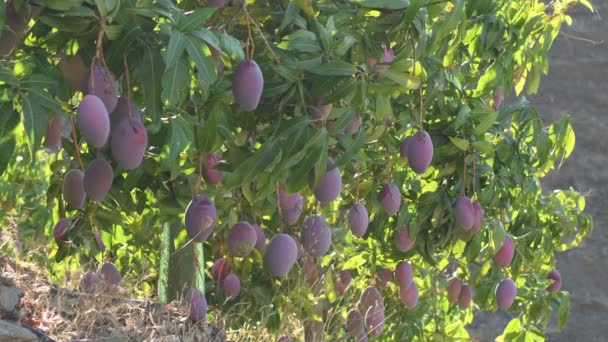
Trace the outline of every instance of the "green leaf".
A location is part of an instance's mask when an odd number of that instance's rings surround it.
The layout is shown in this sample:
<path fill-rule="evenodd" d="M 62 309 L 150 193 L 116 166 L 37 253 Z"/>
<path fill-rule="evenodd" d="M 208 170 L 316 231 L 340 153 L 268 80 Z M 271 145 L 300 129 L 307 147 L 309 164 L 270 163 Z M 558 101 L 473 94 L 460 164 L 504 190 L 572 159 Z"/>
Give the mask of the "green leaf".
<path fill-rule="evenodd" d="M 466 22 L 463 18 L 465 14 L 464 0 L 455 0 L 455 6 L 448 15 L 446 20 L 439 26 L 439 30 L 436 36 L 433 37 L 434 41 L 433 46 L 433 50 L 436 50 L 445 40 L 448 35 L 456 28 L 459 23 L 462 23 L 463 26 Z"/>
<path fill-rule="evenodd" d="M 224 51 L 231 58 L 237 62 L 242 62 L 245 58 L 245 54 L 241 46 L 240 41 L 230 35 L 224 31 L 220 35 L 220 43 L 222 47 L 222 51 Z"/>
<path fill-rule="evenodd" d="M 163 161 L 163 165 L 165 169 L 170 170 L 170 179 L 173 180 L 178 177 L 180 170 L 180 154 L 188 148 L 193 140 L 192 130 L 188 123 L 181 117 L 176 117 L 169 121 L 169 133 L 167 137 L 164 149 L 167 153 L 167 157 Z"/>
<path fill-rule="evenodd" d="M 316 162 L 314 166 L 314 176 L 315 174 L 314 185 L 316 186 L 324 175 L 327 170 L 328 158 L 328 136 L 327 131 L 324 126 L 321 130 L 320 142 L 318 148 L 320 150 L 319 157 Z"/>
<path fill-rule="evenodd" d="M 360 268 L 367 263 L 367 261 L 369 258 L 369 253 L 365 252 L 363 252 L 352 257 L 348 260 L 342 265 L 342 269 L 345 270 L 357 269 Z"/>
<path fill-rule="evenodd" d="M 12 70 L 6 67 L 2 66 L 0 66 L 0 82 L 5 82 L 5 83 L 13 86 L 17 86 L 19 84 L 19 80 L 14 74 Z"/>
<path fill-rule="evenodd" d="M 248 158 L 242 164 L 238 166 L 236 170 L 227 177 L 224 184 L 225 188 L 231 188 L 240 184 L 246 181 L 249 182 L 254 180 L 258 173 L 265 169 L 267 165 L 274 161 L 276 156 L 280 153 L 280 147 L 273 140 L 266 143 L 252 155 Z"/>
<path fill-rule="evenodd" d="M 185 19 L 180 21 L 179 25 L 176 26 L 177 29 L 185 33 L 189 33 L 196 29 L 200 28 L 205 22 L 208 19 L 216 12 L 216 8 L 212 7 L 204 7 L 206 8 L 201 8 L 191 13 L 185 17 Z"/>
<path fill-rule="evenodd" d="M 520 320 L 517 316 L 516 318 L 513 318 L 505 328 L 502 335 L 497 337 L 496 340 L 498 342 L 506 342 L 513 341 L 513 340 L 516 336 L 524 333 L 525 331 L 522 326 Z"/>
<path fill-rule="evenodd" d="M 364 129 L 360 129 L 354 140 L 346 149 L 336 161 L 336 165 L 339 166 L 344 164 L 348 162 L 356 156 L 363 146 L 366 140 L 366 132 Z"/>
<path fill-rule="evenodd" d="M 170 37 L 169 43 L 166 49 L 165 54 L 165 71 L 169 69 L 174 67 L 182 56 L 184 52 L 186 45 L 185 35 L 178 31 L 172 31 Z"/>
<path fill-rule="evenodd" d="M 345 62 L 339 61 L 324 63 L 318 66 L 309 69 L 310 72 L 321 75 L 338 76 L 352 76 L 355 72 L 355 67 L 351 64 Z"/>
<path fill-rule="evenodd" d="M 172 241 L 170 237 L 170 225 L 167 221 L 163 225 L 163 229 L 162 233 L 160 259 L 159 271 L 158 292 L 159 302 L 163 304 L 167 304 L 167 294 L 169 267 L 169 258 L 172 248 L 171 250 Z"/>
<path fill-rule="evenodd" d="M 567 321 L 569 315 L 571 299 L 570 294 L 564 291 L 564 295 L 561 299 L 558 311 L 558 328 L 560 332 L 564 330 L 563 329 Z"/>
<path fill-rule="evenodd" d="M 22 118 L 27 138 L 30 155 L 30 158 L 34 158 L 35 152 L 41 144 L 42 138 L 47 129 L 48 121 L 48 116 L 45 111 L 41 109 L 38 103 L 33 99 L 32 99 L 30 94 L 26 95 L 22 94 L 21 99 L 22 111 L 23 109 Z"/>
<path fill-rule="evenodd" d="M 58 16 L 44 15 L 38 18 L 41 22 L 53 28 L 55 28 L 61 31 L 71 33 L 81 33 L 87 30 L 87 28 L 92 21 L 79 17 L 70 17 L 68 21 L 65 17 Z"/>
<path fill-rule="evenodd" d="M 146 112 L 151 118 L 153 123 L 159 123 L 162 109 L 161 98 L 161 80 L 163 69 L 162 58 L 158 49 L 151 47 L 147 47 L 144 51 L 143 63 L 141 69 L 141 85 L 143 92 Z"/>
<path fill-rule="evenodd" d="M 204 45 L 202 41 L 196 37 L 188 35 L 185 36 L 187 42 L 186 47 L 188 54 L 194 62 L 197 68 L 197 71 L 199 82 L 201 82 L 204 87 L 208 87 L 217 79 L 216 68 L 215 62 L 211 56 L 205 55 L 201 49 Z"/>
<path fill-rule="evenodd" d="M 466 122 L 469 116 L 469 110 L 467 106 L 463 104 L 460 109 L 456 117 L 454 124 L 454 129 L 457 130 Z"/>
<path fill-rule="evenodd" d="M 497 115 L 498 117 L 498 112 L 489 112 L 480 119 L 480 123 L 479 124 L 475 126 L 474 130 L 473 130 L 475 135 L 478 136 L 485 134 L 488 130 L 496 121 Z"/>
<path fill-rule="evenodd" d="M 161 97 L 165 105 L 171 105 L 179 107 L 179 105 L 185 97 L 190 83 L 190 70 L 185 58 L 180 58 L 174 66 L 165 71 L 162 77 L 162 88 Z"/>
<path fill-rule="evenodd" d="M 201 39 L 205 42 L 213 47 L 218 50 L 221 50 L 221 45 L 219 39 L 209 30 L 203 27 L 201 27 L 196 30 L 192 31 L 191 34 Z"/>
<path fill-rule="evenodd" d="M 481 152 L 489 154 L 493 154 L 494 152 L 494 145 L 490 142 L 483 140 L 479 141 L 472 142 L 472 146 L 477 150 Z"/>
<path fill-rule="evenodd" d="M 351 1 L 364 7 L 373 8 L 385 9 L 398 10 L 407 8 L 410 4 L 410 0 L 353 0 Z"/>
<path fill-rule="evenodd" d="M 455 137 L 449 137 L 450 141 L 457 147 L 461 150 L 463 151 L 467 151 L 469 146 L 469 141 L 467 140 Z"/>
<path fill-rule="evenodd" d="M 376 96 L 376 112 L 374 118 L 378 122 L 382 122 L 383 119 L 388 116 L 392 116 L 392 107 L 390 101 L 390 99 L 388 95 L 379 92 Z"/>
<path fill-rule="evenodd" d="M 16 148 L 16 141 L 14 137 L 7 139 L 0 144 L 0 175 L 2 175 L 8 166 L 8 164 L 12 161 L 12 157 Z"/>

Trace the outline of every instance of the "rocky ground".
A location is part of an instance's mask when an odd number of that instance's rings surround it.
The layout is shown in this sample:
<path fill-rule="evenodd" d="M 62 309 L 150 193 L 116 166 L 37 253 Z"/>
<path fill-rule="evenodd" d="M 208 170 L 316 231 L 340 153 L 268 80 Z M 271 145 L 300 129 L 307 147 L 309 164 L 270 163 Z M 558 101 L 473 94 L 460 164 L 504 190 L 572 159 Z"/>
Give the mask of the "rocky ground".
<path fill-rule="evenodd" d="M 595 228 L 593 234 L 584 241 L 580 247 L 558 255 L 557 264 L 562 276 L 564 289 L 572 293 L 571 317 L 561 335 L 554 326 L 549 328 L 548 341 L 606 341 L 608 309 L 608 232 L 604 226 L 608 219 L 608 214 L 605 210 L 608 201 L 608 1 L 603 0 L 592 1 L 598 13 L 591 13 L 580 5 L 572 11 L 573 23 L 571 27 L 565 27 L 550 52 L 550 68 L 548 76 L 543 77 L 538 95 L 529 98 L 543 116 L 545 122 L 557 120 L 562 114 L 569 114 L 576 134 L 576 144 L 574 152 L 559 170 L 554 171 L 543 180 L 544 190 L 573 188 L 587 195 L 587 211 L 593 216 Z M 490 341 L 501 332 L 510 319 L 506 313 L 481 317 L 474 327 L 475 334 L 482 341 Z"/>

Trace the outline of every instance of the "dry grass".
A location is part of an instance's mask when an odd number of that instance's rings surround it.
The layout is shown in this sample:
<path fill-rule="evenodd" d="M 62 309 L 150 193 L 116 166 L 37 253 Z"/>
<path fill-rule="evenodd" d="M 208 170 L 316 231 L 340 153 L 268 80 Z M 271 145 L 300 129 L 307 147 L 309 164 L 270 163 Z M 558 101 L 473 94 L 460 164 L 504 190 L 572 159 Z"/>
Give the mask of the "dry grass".
<path fill-rule="evenodd" d="M 165 306 L 144 300 L 98 295 L 87 295 L 59 288 L 49 283 L 43 271 L 34 264 L 21 261 L 10 260 L 5 257 L 0 257 L 0 268 L 3 276 L 13 281 L 17 287 L 25 291 L 21 303 L 21 318 L 23 322 L 43 332 L 48 336 L 58 341 L 208 341 L 226 341 L 225 334 L 218 328 L 208 324 L 191 324 L 181 302 L 177 301 Z"/>

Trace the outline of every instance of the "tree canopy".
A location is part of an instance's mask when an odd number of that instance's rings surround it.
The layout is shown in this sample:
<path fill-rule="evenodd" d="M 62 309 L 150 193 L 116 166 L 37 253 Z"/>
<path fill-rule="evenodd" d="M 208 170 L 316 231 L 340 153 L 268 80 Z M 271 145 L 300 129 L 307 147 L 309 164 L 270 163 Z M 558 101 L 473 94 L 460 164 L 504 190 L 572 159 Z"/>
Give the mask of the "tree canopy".
<path fill-rule="evenodd" d="M 490 0 L 199 1 L 189 0 L 10 0 L 0 7 L 0 168 L 3 192 L 1 213 L 23 217 L 22 235 L 44 237 L 50 253 L 38 258 L 59 276 L 68 269 L 113 262 L 123 274 L 139 275 L 138 292 L 170 301 L 191 286 L 201 290 L 209 307 L 207 322 L 226 314 L 226 328 L 235 329 L 255 321 L 277 334 L 294 332 L 294 321 L 305 326 L 308 340 L 315 332 L 332 341 L 349 335 L 346 323 L 352 309 L 360 308 L 366 336 L 381 336 L 386 340 L 467 338 L 474 311 L 507 310 L 515 315 L 498 340 L 541 340 L 554 311 L 561 329 L 569 312 L 570 294 L 551 287 L 547 276 L 555 267 L 555 253 L 575 247 L 592 229 L 592 219 L 584 213 L 585 197 L 571 189 L 542 192 L 540 179 L 563 162 L 574 150 L 575 136 L 568 115 L 547 124 L 523 94 L 536 94 L 543 74 L 549 71 L 548 52 L 563 23 L 571 23 L 567 11 L 580 3 L 592 9 L 588 1 Z M 298 248 L 295 267 L 268 266 L 276 260 L 291 258 L 291 253 L 269 247 L 279 232 L 290 235 Z M 241 284 L 236 296 L 226 280 L 211 273 L 213 261 L 222 257 Z M 239 244 L 250 231 L 237 223 L 257 224 L 269 242 L 259 249 Z M 381 295 L 382 324 L 376 324 L 378 301 L 369 305 L 370 286 Z M 65 217 L 70 221 L 57 239 L 56 223 Z M 295 193 L 301 194 L 299 211 L 289 203 L 298 202 Z M 206 213 L 188 215 L 187 208 Z"/>

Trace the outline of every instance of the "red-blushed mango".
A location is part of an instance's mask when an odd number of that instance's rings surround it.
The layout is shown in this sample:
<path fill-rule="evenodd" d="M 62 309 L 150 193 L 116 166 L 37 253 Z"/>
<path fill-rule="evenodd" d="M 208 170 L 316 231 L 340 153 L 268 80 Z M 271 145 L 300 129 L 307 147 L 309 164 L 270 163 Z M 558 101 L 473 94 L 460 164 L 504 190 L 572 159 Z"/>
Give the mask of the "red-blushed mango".
<path fill-rule="evenodd" d="M 99 158 L 97 158 L 89 164 L 84 174 L 83 182 L 85 191 L 90 200 L 100 202 L 104 200 L 112 185 L 113 179 L 113 171 L 111 166 L 107 160 Z"/>
<path fill-rule="evenodd" d="M 256 242 L 254 247 L 259 250 L 261 250 L 265 247 L 266 243 L 266 237 L 264 232 L 261 227 L 257 224 L 253 224 L 252 226 L 254 229 L 256 233 Z"/>
<path fill-rule="evenodd" d="M 378 271 L 376 275 L 377 283 L 379 287 L 383 288 L 387 286 L 389 282 L 393 280 L 393 272 L 391 269 L 387 268 L 383 268 Z"/>
<path fill-rule="evenodd" d="M 219 258 L 214 261 L 211 272 L 212 278 L 214 280 L 221 283 L 224 279 L 230 272 L 231 270 L 230 266 L 225 258 Z"/>
<path fill-rule="evenodd" d="M 515 248 L 514 243 L 512 239 L 509 235 L 505 235 L 505 238 L 501 247 L 495 255 L 494 260 L 497 266 L 502 267 L 508 267 L 511 263 L 514 256 Z"/>
<path fill-rule="evenodd" d="M 65 83 L 71 90 L 76 91 L 81 91 L 86 92 L 85 85 L 86 87 L 86 82 L 88 69 L 83 60 L 80 54 L 76 54 L 72 56 L 63 56 L 58 63 L 58 67 L 61 73 Z"/>
<path fill-rule="evenodd" d="M 221 154 L 217 153 L 210 153 L 207 154 L 205 167 L 202 173 L 203 177 L 207 183 L 214 185 L 218 184 L 222 180 L 223 176 L 223 172 L 215 169 L 214 167 L 221 161 Z"/>
<path fill-rule="evenodd" d="M 411 137 L 406 137 L 400 144 L 400 157 L 406 160 L 406 161 L 408 160 L 408 156 L 409 142 Z"/>
<path fill-rule="evenodd" d="M 99 292 L 103 287 L 102 282 L 98 275 L 92 272 L 89 272 L 81 279 L 79 287 L 80 291 L 86 293 L 90 293 L 88 294 Z"/>
<path fill-rule="evenodd" d="M 99 231 L 94 231 L 93 234 L 97 245 L 101 252 L 104 252 L 106 247 L 101 237 L 101 235 Z"/>
<path fill-rule="evenodd" d="M 517 289 L 515 284 L 513 280 L 509 278 L 506 278 L 497 286 L 496 291 L 496 301 L 499 308 L 505 310 L 511 307 L 515 299 L 517 293 Z"/>
<path fill-rule="evenodd" d="M 83 182 L 84 176 L 83 172 L 77 169 L 70 169 L 64 176 L 62 187 L 63 198 L 67 202 L 68 206 L 74 209 L 80 209 L 84 204 L 85 199 L 86 195 Z"/>
<path fill-rule="evenodd" d="M 455 278 L 453 278 L 450 282 L 447 288 L 447 293 L 448 301 L 453 304 L 458 302 L 461 292 L 462 287 L 462 283 L 459 279 Z"/>
<path fill-rule="evenodd" d="M 315 119 L 319 120 L 323 120 L 327 119 L 333 108 L 333 104 L 331 103 L 324 103 L 324 99 L 329 95 L 327 94 L 326 94 L 312 101 L 312 114 Z"/>
<path fill-rule="evenodd" d="M 470 241 L 475 234 L 473 230 L 473 229 L 466 230 L 462 228 L 457 228 L 457 232 L 458 238 L 462 241 L 466 242 Z"/>
<path fill-rule="evenodd" d="M 239 295 L 241 287 L 240 279 L 236 274 L 232 273 L 229 273 L 225 278 L 222 285 L 224 292 L 225 295 L 227 299 L 233 299 L 237 297 Z"/>
<path fill-rule="evenodd" d="M 400 297 L 402 302 L 406 307 L 411 309 L 416 307 L 418 302 L 419 294 L 418 286 L 414 281 L 407 287 L 400 287 Z"/>
<path fill-rule="evenodd" d="M 363 334 L 365 334 L 365 330 L 364 319 L 362 314 L 360 310 L 353 308 L 348 312 L 346 321 L 346 325 L 348 333 L 352 338 L 357 338 Z"/>
<path fill-rule="evenodd" d="M 355 236 L 362 237 L 366 232 L 368 227 L 369 221 L 369 215 L 367 209 L 363 205 L 359 203 L 355 203 L 349 210 L 348 219 L 349 226 L 351 231 Z"/>
<path fill-rule="evenodd" d="M 207 196 L 201 195 L 196 195 L 191 201 L 186 209 L 185 216 L 185 224 L 189 237 L 195 241 L 193 242 L 203 242 L 208 238 L 215 228 L 217 221 L 217 214 L 216 209 L 212 201 Z"/>
<path fill-rule="evenodd" d="M 208 6 L 211 7 L 221 8 L 225 6 L 226 2 L 226 0 L 208 0 Z"/>
<path fill-rule="evenodd" d="M 114 264 L 110 262 L 105 262 L 98 271 L 103 281 L 108 292 L 113 292 L 116 287 L 120 286 L 122 280 L 122 276 Z"/>
<path fill-rule="evenodd" d="M 111 134 L 113 134 L 117 126 L 125 120 L 129 120 L 129 111 L 130 109 L 131 120 L 134 121 L 141 122 L 142 120 L 141 113 L 134 103 L 129 103 L 128 98 L 122 96 L 118 98 L 117 104 L 114 110 L 110 114 L 111 130 Z"/>
<path fill-rule="evenodd" d="M 473 233 L 478 233 L 481 229 L 483 225 L 484 219 L 484 212 L 479 202 L 476 201 L 472 203 L 474 220 L 473 223 L 472 229 Z"/>
<path fill-rule="evenodd" d="M 385 317 L 384 314 L 384 302 L 380 294 L 376 288 L 372 286 L 368 286 L 361 295 L 358 307 L 359 311 L 364 315 L 364 321 L 368 334 L 375 336 L 379 336 L 383 330 Z"/>
<path fill-rule="evenodd" d="M 301 265 L 304 276 L 308 283 L 311 285 L 315 284 L 318 279 L 318 269 L 312 257 L 304 257 L 302 261 L 302 265 Z"/>
<path fill-rule="evenodd" d="M 460 196 L 456 202 L 454 209 L 455 220 L 457 228 L 460 228 L 466 230 L 470 230 L 473 226 L 475 219 L 473 205 L 468 197 L 463 195 L 464 196 Z"/>
<path fill-rule="evenodd" d="M 56 224 L 54 228 L 54 239 L 58 245 L 62 245 L 64 242 L 68 231 L 72 223 L 70 219 L 65 218 L 61 218 Z"/>
<path fill-rule="evenodd" d="M 341 270 L 340 272 L 339 270 L 339 275 L 338 279 L 336 283 L 336 288 L 337 292 L 341 295 L 343 295 L 350 284 L 352 280 L 352 277 L 349 270 Z"/>
<path fill-rule="evenodd" d="M 230 230 L 228 234 L 228 250 L 231 255 L 238 257 L 245 257 L 251 253 L 255 246 L 257 240 L 257 236 L 254 228 L 248 222 L 242 221 L 233 225 Z"/>
<path fill-rule="evenodd" d="M 100 148 L 107 142 L 110 132 L 110 121 L 108 112 L 100 98 L 94 95 L 85 95 L 81 101 L 78 107 L 77 119 L 78 127 L 88 144 L 95 148 Z"/>
<path fill-rule="evenodd" d="M 548 279 L 553 280 L 553 283 L 549 285 L 546 289 L 549 292 L 555 292 L 560 291 L 562 283 L 561 276 L 560 272 L 557 270 L 553 270 L 548 273 L 547 278 Z"/>
<path fill-rule="evenodd" d="M 402 288 L 407 288 L 412 284 L 413 280 L 413 271 L 411 266 L 409 262 L 405 261 L 400 261 L 397 265 L 395 269 L 395 279 L 398 285 Z"/>
<path fill-rule="evenodd" d="M 409 233 L 409 228 L 410 227 L 406 226 L 405 227 L 396 232 L 394 238 L 394 242 L 397 249 L 402 252 L 408 252 L 413 246 L 415 242 L 415 240 L 410 238 Z"/>
<path fill-rule="evenodd" d="M 332 158 L 328 158 L 325 174 L 320 179 L 316 187 L 314 183 L 316 176 L 313 168 L 309 174 L 309 184 L 317 200 L 323 204 L 329 203 L 336 199 L 340 193 L 342 186 L 340 171 L 340 169 L 334 166 L 334 161 Z"/>
<path fill-rule="evenodd" d="M 100 98 L 106 108 L 107 112 L 110 113 L 115 110 L 118 100 L 118 82 L 116 81 L 114 76 L 105 66 L 98 62 L 97 62 L 92 66 L 93 72 L 88 71 L 86 76 L 87 94 L 91 95 L 95 95 Z M 91 78 L 91 73 L 94 77 Z"/>
<path fill-rule="evenodd" d="M 283 218 L 287 223 L 291 225 L 296 224 L 302 212 L 303 208 L 303 199 L 299 192 L 291 194 L 287 194 L 281 190 L 279 192 L 279 203 L 281 211 Z"/>
<path fill-rule="evenodd" d="M 388 48 L 387 50 L 385 47 L 383 57 L 381 58 L 380 63 L 390 63 L 394 61 L 395 57 L 395 56 L 394 52 L 392 48 Z"/>
<path fill-rule="evenodd" d="M 254 60 L 248 59 L 240 63 L 236 68 L 236 69 L 232 84 L 233 94 L 240 109 L 246 111 L 253 111 L 257 108 L 263 91 L 264 83 L 263 75 L 257 63 Z"/>
<path fill-rule="evenodd" d="M 411 168 L 418 174 L 423 174 L 429 167 L 433 158 L 433 144 L 429 135 L 426 131 L 422 130 L 416 133 L 409 139 L 408 146 L 408 161 Z"/>
<path fill-rule="evenodd" d="M 348 286 L 351 282 L 352 280 L 352 276 L 349 270 L 340 270 L 338 276 L 339 274 L 339 280 L 343 282 L 344 284 Z"/>
<path fill-rule="evenodd" d="M 395 215 L 398 212 L 401 205 L 401 194 L 399 188 L 393 183 L 385 183 L 379 195 L 382 206 L 387 214 L 391 216 Z"/>
<path fill-rule="evenodd" d="M 358 112 L 351 120 L 344 130 L 344 133 L 348 135 L 352 135 L 358 132 L 362 124 L 362 118 L 361 116 Z"/>
<path fill-rule="evenodd" d="M 43 146 L 49 149 L 54 151 L 58 151 L 61 145 L 61 141 L 63 121 L 63 116 L 57 112 L 51 119 L 48 125 Z"/>
<path fill-rule="evenodd" d="M 185 301 L 189 314 L 190 320 L 194 322 L 205 321 L 206 316 L 208 307 L 206 299 L 204 295 L 201 291 L 194 287 L 193 287 L 188 290 L 185 297 Z"/>
<path fill-rule="evenodd" d="M 307 217 L 303 223 L 301 229 L 301 241 L 304 248 L 309 254 L 315 257 L 320 257 L 325 255 L 328 251 L 331 245 L 331 232 L 324 218 L 318 215 L 313 215 Z"/>
<path fill-rule="evenodd" d="M 142 163 L 145 152 L 147 148 L 148 140 L 147 130 L 142 122 L 136 120 L 130 121 L 127 119 L 118 124 L 112 133 L 111 141 L 112 157 L 123 169 L 128 170 L 136 169 Z"/>
<path fill-rule="evenodd" d="M 461 310 L 463 310 L 467 309 L 470 305 L 473 296 L 472 289 L 468 284 L 462 284 L 460 294 L 458 300 L 458 305 Z"/>
<path fill-rule="evenodd" d="M 273 236 L 266 249 L 266 253 L 264 257 L 264 262 L 267 269 L 274 275 L 278 277 L 282 277 L 288 273 L 296 262 L 297 256 L 297 246 L 293 238 L 286 234 L 279 233 Z"/>

